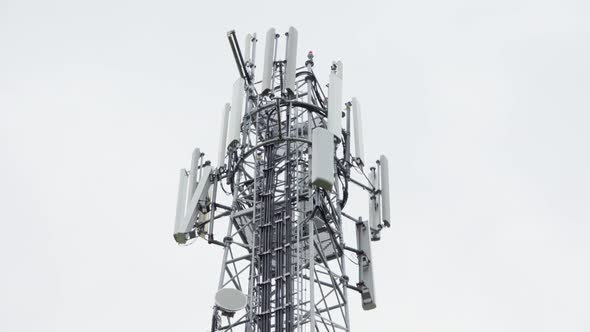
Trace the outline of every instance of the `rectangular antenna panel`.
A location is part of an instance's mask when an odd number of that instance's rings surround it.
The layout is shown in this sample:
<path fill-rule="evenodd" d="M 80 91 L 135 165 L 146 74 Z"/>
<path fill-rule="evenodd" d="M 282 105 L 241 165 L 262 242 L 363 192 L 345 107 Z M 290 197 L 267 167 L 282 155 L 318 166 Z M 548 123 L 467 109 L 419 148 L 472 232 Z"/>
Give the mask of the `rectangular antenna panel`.
<path fill-rule="evenodd" d="M 380 171 L 381 183 L 381 203 L 382 219 L 385 226 L 390 227 L 390 204 L 389 181 L 389 173 L 388 160 L 385 155 L 381 155 L 380 160 L 380 165 L 381 173 Z"/>
<path fill-rule="evenodd" d="M 231 115 L 230 126 L 228 134 L 228 145 L 236 141 L 240 142 L 240 133 L 242 117 L 242 113 L 244 106 L 244 86 L 245 82 L 243 78 L 240 78 L 234 83 L 233 88 L 231 108 Z"/>
<path fill-rule="evenodd" d="M 227 135 L 229 118 L 231 107 L 229 103 L 226 103 L 223 112 L 222 116 L 221 131 L 219 139 L 218 161 L 217 166 L 221 168 L 224 164 L 225 155 L 227 150 Z"/>
<path fill-rule="evenodd" d="M 295 91 L 296 69 L 297 43 L 298 45 L 298 31 L 293 27 L 289 27 L 286 57 L 285 84 L 286 89 L 294 93 Z"/>
<path fill-rule="evenodd" d="M 361 252 L 358 256 L 359 264 L 358 262 L 359 272 L 359 282 L 361 290 L 362 306 L 364 310 L 371 310 L 376 308 L 376 298 L 373 271 L 373 264 L 371 252 L 370 228 L 367 221 L 358 221 L 356 225 L 357 229 L 357 247 Z"/>
<path fill-rule="evenodd" d="M 378 192 L 379 188 L 379 184 L 377 172 L 372 168 L 368 175 L 371 185 L 375 188 L 375 192 L 369 192 L 369 224 L 371 229 L 374 233 L 372 239 L 374 241 L 378 241 L 380 238 L 380 234 L 378 231 L 382 228 L 381 223 L 381 217 L 379 207 L 379 196 Z"/>
<path fill-rule="evenodd" d="M 254 66 L 255 65 L 256 59 L 256 45 L 258 40 L 257 39 L 257 35 L 255 32 L 252 36 L 252 49 L 251 62 Z M 254 78 L 254 67 L 252 70 L 252 75 Z"/>
<path fill-rule="evenodd" d="M 332 70 L 329 77 L 328 116 L 328 130 L 337 137 L 341 137 L 342 105 L 342 75 L 343 71 L 342 62 L 340 60 L 334 64 L 336 68 Z"/>
<path fill-rule="evenodd" d="M 197 176 L 199 160 L 201 155 L 200 149 L 199 148 L 195 148 L 192 155 L 191 162 L 191 166 L 189 174 L 189 180 L 188 184 L 189 190 L 189 196 L 190 198 L 193 194 L 196 188 L 197 184 Z"/>
<path fill-rule="evenodd" d="M 384 226 L 382 226 L 381 203 L 381 184 L 380 175 L 381 177 L 380 170 L 381 172 L 380 166 L 376 168 L 375 176 L 374 185 L 377 191 L 376 194 L 375 203 L 375 207 L 376 219 L 378 223 L 378 224 L 377 228 L 380 229 Z M 380 233 L 378 233 L 376 238 L 373 240 L 379 240 L 380 238 Z"/>
<path fill-rule="evenodd" d="M 271 88 L 273 73 L 273 68 L 275 45 L 275 37 L 276 33 L 274 28 L 270 28 L 266 35 L 266 40 L 264 60 L 263 68 L 262 87 L 262 92 L 263 92 Z"/>
<path fill-rule="evenodd" d="M 188 177 L 187 173 L 185 169 L 181 169 L 180 172 L 179 185 L 177 199 L 177 203 L 175 223 L 174 232 L 176 234 L 180 228 L 185 215 L 185 211 L 187 200 L 187 185 Z"/>
<path fill-rule="evenodd" d="M 320 187 L 329 192 L 331 191 L 334 181 L 334 139 L 332 134 L 324 128 L 319 127 L 312 130 L 312 174 L 311 172 L 312 180 L 312 184 Z"/>
<path fill-rule="evenodd" d="M 245 39 L 244 54 L 243 53 L 244 58 L 244 62 L 251 62 L 252 42 L 252 36 L 251 34 L 247 34 Z"/>
<path fill-rule="evenodd" d="M 200 203 L 203 204 L 206 200 L 211 183 L 209 178 L 212 170 L 212 166 L 204 166 L 202 174 L 201 179 L 198 184 L 194 194 L 190 199 L 190 202 L 186 210 L 187 211 L 184 217 L 178 227 L 175 231 L 175 233 L 188 233 L 193 229 L 198 218 L 198 208 Z"/>
<path fill-rule="evenodd" d="M 364 161 L 363 131 L 362 122 L 361 109 L 360 105 L 357 99 L 353 97 L 352 102 L 352 107 L 354 115 L 353 118 L 354 123 L 353 124 L 355 151 L 355 156 L 363 161 Z"/>

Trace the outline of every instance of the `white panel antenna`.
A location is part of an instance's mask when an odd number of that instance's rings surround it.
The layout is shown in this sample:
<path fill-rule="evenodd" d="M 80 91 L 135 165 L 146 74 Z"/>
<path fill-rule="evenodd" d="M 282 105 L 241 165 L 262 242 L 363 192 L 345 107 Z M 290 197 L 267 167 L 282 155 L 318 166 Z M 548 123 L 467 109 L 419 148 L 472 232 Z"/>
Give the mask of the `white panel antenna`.
<path fill-rule="evenodd" d="M 192 196 L 197 185 L 197 174 L 199 163 L 200 158 L 201 160 L 201 153 L 199 148 L 195 148 L 193 151 L 191 161 L 191 165 L 189 175 L 189 183 L 188 185 L 189 189 L 189 193 L 188 194 L 190 198 Z"/>
<path fill-rule="evenodd" d="M 328 130 L 337 137 L 341 137 L 342 108 L 342 85 L 343 71 L 342 62 L 340 61 L 333 64 L 329 79 L 328 111 Z"/>
<path fill-rule="evenodd" d="M 294 94 L 295 90 L 296 70 L 296 58 L 297 54 L 298 34 L 297 30 L 293 27 L 290 27 L 288 34 L 288 38 L 286 52 L 286 58 L 285 81 L 285 85 L 286 89 L 290 91 L 291 94 Z"/>
<path fill-rule="evenodd" d="M 379 186 L 379 182 L 377 173 L 374 167 L 371 167 L 370 172 L 368 176 L 371 186 L 375 189 L 369 192 L 369 224 L 373 234 L 372 240 L 376 241 L 380 240 L 380 231 L 382 227 L 381 222 L 381 216 L 379 206 L 379 196 L 378 192 Z"/>
<path fill-rule="evenodd" d="M 266 40 L 264 60 L 263 68 L 262 87 L 262 93 L 272 88 L 272 83 L 274 71 L 274 59 L 276 36 L 276 29 L 272 28 L 268 30 L 266 36 Z"/>
<path fill-rule="evenodd" d="M 231 107 L 229 103 L 226 103 L 223 111 L 222 118 L 220 138 L 219 137 L 218 164 L 217 162 L 218 167 L 222 167 L 224 164 L 225 157 L 227 149 L 226 141 L 227 139 L 227 134 L 229 122 L 229 118 Z"/>
<path fill-rule="evenodd" d="M 250 36 L 251 44 L 251 50 L 249 55 L 248 56 L 249 61 L 248 66 L 250 77 L 254 80 L 255 75 L 255 71 L 256 65 L 255 67 L 256 57 L 256 52 L 257 38 L 257 34 L 255 33 Z"/>
<path fill-rule="evenodd" d="M 245 82 L 243 78 L 239 78 L 233 85 L 232 101 L 231 106 L 231 117 L 228 135 L 228 146 L 232 144 L 237 141 L 239 144 L 240 140 L 240 134 L 242 117 L 242 113 L 244 106 L 244 86 Z"/>
<path fill-rule="evenodd" d="M 179 185 L 177 199 L 177 203 L 175 223 L 174 232 L 174 236 L 177 242 L 180 242 L 176 235 L 178 231 L 181 227 L 181 225 L 184 219 L 186 209 L 187 195 L 187 185 L 188 177 L 186 169 L 181 169 L 180 172 Z M 181 236 L 184 237 L 184 234 Z"/>
<path fill-rule="evenodd" d="M 208 192 L 211 185 L 210 177 L 212 170 L 212 166 L 204 166 L 203 169 L 202 176 L 194 192 L 186 209 L 186 213 L 179 223 L 178 221 L 175 230 L 175 237 L 178 243 L 178 236 L 188 234 L 195 226 L 199 211 L 199 206 L 206 203 Z"/>
<path fill-rule="evenodd" d="M 385 226 L 388 227 L 390 226 L 390 204 L 389 181 L 389 173 L 388 160 L 385 155 L 381 155 L 379 162 L 381 171 L 380 170 L 381 184 L 381 203 L 382 219 Z"/>
<path fill-rule="evenodd" d="M 358 255 L 359 265 L 359 285 L 361 290 L 362 306 L 364 310 L 371 310 L 376 308 L 376 298 L 373 271 L 373 264 L 371 252 L 370 229 L 367 221 L 359 220 L 356 225 L 357 227 L 357 246 L 360 252 Z"/>
<path fill-rule="evenodd" d="M 257 37 L 257 33 L 254 33 L 252 36 L 252 49 L 251 62 L 253 66 L 255 69 L 256 57 L 256 48 L 258 40 Z M 254 69 L 253 68 L 252 72 L 254 78 Z"/>
<path fill-rule="evenodd" d="M 374 185 L 376 190 L 375 194 L 376 198 L 375 200 L 376 208 L 376 215 L 378 223 L 378 230 L 379 230 L 383 227 L 382 223 L 381 204 L 381 176 L 380 171 L 381 171 L 380 167 L 376 167 L 375 174 L 375 178 Z M 376 240 L 380 240 L 380 232 L 379 232 L 378 237 Z"/>
<path fill-rule="evenodd" d="M 363 162 L 364 160 L 363 132 L 361 109 L 360 104 L 356 98 L 352 98 L 352 107 L 354 115 L 353 118 L 354 123 L 353 124 L 355 152 L 355 156 Z"/>
<path fill-rule="evenodd" d="M 334 179 L 334 137 L 328 130 L 318 127 L 313 130 L 312 135 L 312 170 L 311 175 L 313 184 L 322 188 L 329 192 L 332 190 Z"/>
<path fill-rule="evenodd" d="M 253 39 L 251 34 L 247 34 L 245 38 L 244 55 L 244 62 L 249 63 L 247 62 L 251 62 L 252 58 L 251 56 L 252 52 L 252 39 Z"/>

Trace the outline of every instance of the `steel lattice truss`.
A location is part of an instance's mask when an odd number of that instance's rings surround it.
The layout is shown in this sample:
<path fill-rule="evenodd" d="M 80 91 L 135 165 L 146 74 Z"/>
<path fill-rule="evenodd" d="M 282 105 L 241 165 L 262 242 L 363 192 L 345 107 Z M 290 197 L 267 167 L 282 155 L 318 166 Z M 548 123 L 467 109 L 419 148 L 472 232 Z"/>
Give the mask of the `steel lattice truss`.
<path fill-rule="evenodd" d="M 175 238 L 181 244 L 199 236 L 224 248 L 218 290 L 234 289 L 239 291 L 228 300 L 217 294 L 210 331 L 350 331 L 348 291 L 353 290 L 361 293 L 364 309 L 375 308 L 370 241 L 379 239 L 382 223 L 389 226 L 389 208 L 382 179 L 387 181 L 387 161 L 383 158 L 366 173 L 362 158 L 351 153 L 351 113 L 357 104 L 349 103 L 339 111 L 338 120 L 344 115 L 346 126 L 333 139 L 333 185 L 326 187 L 314 182 L 312 171 L 313 131 L 329 128 L 329 103 L 336 102 L 326 96 L 313 71 L 313 54 L 309 53 L 305 66 L 297 68 L 289 54 L 289 44 L 296 44 L 297 32 L 292 28 L 286 36 L 287 56 L 283 61 L 278 55 L 278 36 L 272 28 L 268 35 L 265 67 L 266 80 L 254 82 L 256 35 L 247 37 L 245 59 L 232 31 L 228 35 L 241 77 L 234 87 L 234 95 L 243 93 L 243 99 L 234 99 L 231 110 L 242 101 L 238 123 L 239 136 L 226 145 L 224 131 L 221 141 L 219 164 L 214 168 L 197 149 L 190 171 L 182 170 Z M 369 192 L 369 220 L 354 218 L 345 213 L 349 185 L 357 185 Z M 359 266 L 358 283 L 351 282 L 346 270 L 346 251 L 355 255 Z M 357 246 L 351 247 L 344 243 L 343 228 L 347 226 L 357 231 Z M 244 304 L 231 309 L 229 302 L 241 300 L 239 294 L 243 294 Z M 223 192 L 232 202 L 225 205 L 221 203 Z M 268 44 L 272 37 L 274 49 Z M 223 130 L 228 126 L 224 119 Z"/>

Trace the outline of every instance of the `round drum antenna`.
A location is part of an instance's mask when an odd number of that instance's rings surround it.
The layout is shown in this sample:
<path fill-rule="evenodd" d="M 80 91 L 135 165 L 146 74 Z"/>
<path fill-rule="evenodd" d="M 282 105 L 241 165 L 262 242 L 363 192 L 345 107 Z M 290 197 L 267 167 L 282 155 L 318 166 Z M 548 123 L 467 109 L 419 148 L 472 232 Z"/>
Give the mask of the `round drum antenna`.
<path fill-rule="evenodd" d="M 232 314 L 245 308 L 247 303 L 247 297 L 240 291 L 236 289 L 232 288 L 222 288 L 216 293 L 215 298 L 215 304 L 223 311 Z"/>

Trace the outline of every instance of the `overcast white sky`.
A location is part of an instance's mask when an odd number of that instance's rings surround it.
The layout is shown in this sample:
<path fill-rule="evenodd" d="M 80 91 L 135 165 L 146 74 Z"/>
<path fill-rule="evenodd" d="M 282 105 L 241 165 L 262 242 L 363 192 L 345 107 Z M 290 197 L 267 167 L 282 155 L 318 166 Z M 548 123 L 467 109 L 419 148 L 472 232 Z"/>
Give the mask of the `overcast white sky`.
<path fill-rule="evenodd" d="M 452 332 L 590 331 L 590 4 L 586 1 L 417 1 L 295 2 L 297 9 L 280 2 L 228 1 L 0 1 L 0 331 L 205 331 L 208 327 L 222 250 L 201 242 L 186 248 L 175 246 L 171 234 L 175 209 L 178 169 L 188 166 L 193 146 L 215 156 L 222 105 L 229 99 L 237 73 L 225 35 L 232 28 L 241 36 L 249 32 L 263 33 L 271 26 L 285 32 L 291 24 L 299 29 L 300 61 L 310 49 L 316 53 L 316 68 L 325 83 L 332 59 L 343 60 L 345 97 L 357 96 L 363 105 L 367 157 L 386 154 L 390 160 L 393 226 L 374 247 L 379 304 L 375 311 L 362 312 L 358 295 L 351 295 L 352 326 L 355 331 Z M 365 212 L 365 195 L 353 201 L 355 215 Z"/>

